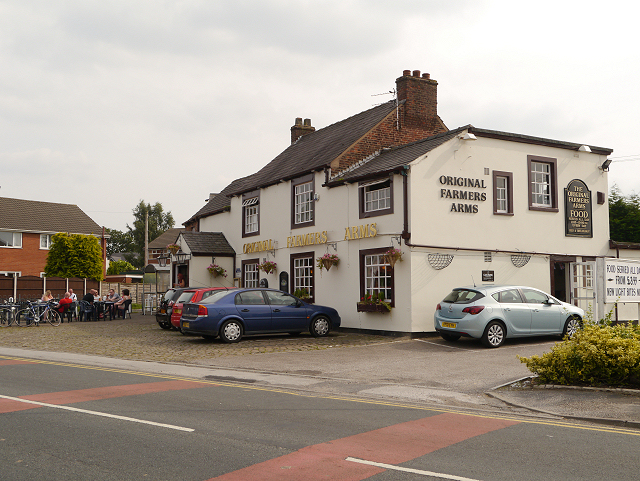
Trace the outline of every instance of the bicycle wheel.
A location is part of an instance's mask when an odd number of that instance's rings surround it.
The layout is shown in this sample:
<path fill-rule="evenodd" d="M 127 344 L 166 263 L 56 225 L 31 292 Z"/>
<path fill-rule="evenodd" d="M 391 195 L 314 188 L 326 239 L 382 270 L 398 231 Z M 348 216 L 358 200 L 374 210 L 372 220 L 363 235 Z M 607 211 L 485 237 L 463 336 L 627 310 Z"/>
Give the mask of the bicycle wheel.
<path fill-rule="evenodd" d="M 37 318 L 32 310 L 28 308 L 21 310 L 17 312 L 16 316 L 12 324 L 21 327 L 27 327 L 31 325 L 35 324 L 38 319 Z"/>
<path fill-rule="evenodd" d="M 10 309 L 4 309 L 0 310 L 0 328 L 3 327 L 9 327 L 11 323 L 11 313 Z"/>
<path fill-rule="evenodd" d="M 45 315 L 47 316 L 47 322 L 51 325 L 55 327 L 60 325 L 61 321 L 60 315 L 57 311 L 53 310 L 49 310 Z"/>

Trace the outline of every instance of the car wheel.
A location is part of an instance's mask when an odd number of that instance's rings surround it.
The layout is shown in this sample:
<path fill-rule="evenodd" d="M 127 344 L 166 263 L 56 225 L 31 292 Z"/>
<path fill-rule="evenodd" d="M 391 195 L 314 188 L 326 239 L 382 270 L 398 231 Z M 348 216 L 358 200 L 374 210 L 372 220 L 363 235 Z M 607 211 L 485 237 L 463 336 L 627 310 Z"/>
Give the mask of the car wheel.
<path fill-rule="evenodd" d="M 317 316 L 312 322 L 310 327 L 310 331 L 313 337 L 323 337 L 328 335 L 330 330 L 330 322 L 328 318 L 324 316 Z"/>
<path fill-rule="evenodd" d="M 444 332 L 440 332 L 440 335 L 444 340 L 452 342 L 458 341 L 461 337 L 461 335 L 457 334 L 448 333 Z"/>
<path fill-rule="evenodd" d="M 159 326 L 163 329 L 166 330 L 170 330 L 171 328 L 171 324 L 167 322 L 159 322 Z"/>
<path fill-rule="evenodd" d="M 229 343 L 233 343 L 237 342 L 241 339 L 242 335 L 242 327 L 239 322 L 234 320 L 230 320 L 223 324 L 220 330 L 220 337 L 224 342 Z"/>
<path fill-rule="evenodd" d="M 562 337 L 569 336 L 567 337 L 572 338 L 581 327 L 582 327 L 580 318 L 576 316 L 572 316 L 566 321 L 563 332 Z"/>
<path fill-rule="evenodd" d="M 503 324 L 497 321 L 492 321 L 486 326 L 485 330 L 481 339 L 483 344 L 487 347 L 496 348 L 502 345 L 504 341 L 506 336 L 506 332 L 505 328 Z"/>

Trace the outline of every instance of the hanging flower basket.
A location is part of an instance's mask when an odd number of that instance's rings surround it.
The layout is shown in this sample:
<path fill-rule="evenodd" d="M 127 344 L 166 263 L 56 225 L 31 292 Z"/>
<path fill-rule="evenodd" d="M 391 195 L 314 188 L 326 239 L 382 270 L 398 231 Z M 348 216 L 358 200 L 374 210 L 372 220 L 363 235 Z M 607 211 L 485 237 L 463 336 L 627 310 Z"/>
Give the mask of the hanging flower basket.
<path fill-rule="evenodd" d="M 257 269 L 262 271 L 266 273 L 266 274 L 275 273 L 277 269 L 277 263 L 272 261 L 265 261 L 262 263 L 257 265 Z"/>
<path fill-rule="evenodd" d="M 181 249 L 180 245 L 176 244 L 169 244 L 166 246 L 169 251 L 174 255 Z"/>
<path fill-rule="evenodd" d="M 208 271 L 215 277 L 221 276 L 226 278 L 227 276 L 227 271 L 223 268 L 222 267 L 215 264 L 210 264 L 207 268 Z"/>
<path fill-rule="evenodd" d="M 328 271 L 333 265 L 337 266 L 339 262 L 339 257 L 335 254 L 330 254 L 328 253 L 316 259 L 316 264 L 318 268 L 319 268 L 321 272 L 323 268 Z"/>
<path fill-rule="evenodd" d="M 391 268 L 395 268 L 394 267 L 397 261 L 402 260 L 402 252 L 398 249 L 393 248 L 391 249 L 390 249 L 384 253 L 384 258 L 386 263 L 390 264 Z"/>

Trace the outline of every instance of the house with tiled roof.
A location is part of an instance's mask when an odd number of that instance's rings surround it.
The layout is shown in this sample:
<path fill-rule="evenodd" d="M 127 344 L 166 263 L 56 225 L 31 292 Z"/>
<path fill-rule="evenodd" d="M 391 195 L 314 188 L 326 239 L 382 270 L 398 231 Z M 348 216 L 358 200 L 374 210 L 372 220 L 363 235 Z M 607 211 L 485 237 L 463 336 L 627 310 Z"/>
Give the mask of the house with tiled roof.
<path fill-rule="evenodd" d="M 26 276 L 39 276 L 43 274 L 45 267 L 52 236 L 57 233 L 93 235 L 100 239 L 103 255 L 103 271 L 105 267 L 106 240 L 103 229 L 76 205 L 0 197 L 0 274 Z"/>
<path fill-rule="evenodd" d="M 606 195 L 608 187 L 606 161 L 612 149 L 481 128 L 467 125 L 449 131 L 437 113 L 437 82 L 419 71 L 405 71 L 396 81 L 397 98 L 316 131 L 309 120 L 296 119 L 291 131 L 291 145 L 256 173 L 232 182 L 183 224 L 188 231 L 221 233 L 235 252 L 234 284 L 246 287 L 268 286 L 305 296 L 310 302 L 336 307 L 342 317 L 342 327 L 382 332 L 415 333 L 434 331 L 433 311 L 452 288 L 476 283 L 521 284 L 539 288 L 577 305 L 596 293 L 595 262 L 610 255 Z M 266 261 L 276 262 L 278 271 L 266 273 L 260 267 Z M 383 302 L 362 303 L 369 296 Z M 323 256 L 335 261 L 323 263 Z"/>

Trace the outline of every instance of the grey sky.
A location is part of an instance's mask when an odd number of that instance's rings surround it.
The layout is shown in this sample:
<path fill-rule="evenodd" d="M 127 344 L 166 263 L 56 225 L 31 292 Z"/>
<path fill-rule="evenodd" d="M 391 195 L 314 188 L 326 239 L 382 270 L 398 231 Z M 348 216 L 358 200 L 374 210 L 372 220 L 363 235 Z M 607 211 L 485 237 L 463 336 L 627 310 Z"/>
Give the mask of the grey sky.
<path fill-rule="evenodd" d="M 624 193 L 640 192 L 640 142 L 634 137 L 640 103 L 637 81 L 640 68 L 636 23 L 640 6 L 630 2 L 398 1 L 288 1 L 71 1 L 0 0 L 0 196 L 76 204 L 101 225 L 121 230 L 133 222 L 131 211 L 140 200 L 162 203 L 180 225 L 201 207 L 210 192 L 218 192 L 234 179 L 255 172 L 290 144 L 290 128 L 296 117 L 310 118 L 314 127 L 321 128 L 392 98 L 373 95 L 389 92 L 404 69 L 427 71 L 438 81 L 439 114 L 449 128 L 467 125 L 614 148 L 609 184 L 617 183 Z"/>

